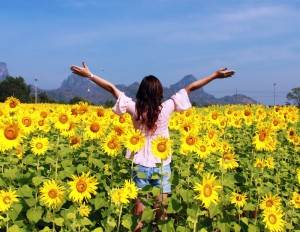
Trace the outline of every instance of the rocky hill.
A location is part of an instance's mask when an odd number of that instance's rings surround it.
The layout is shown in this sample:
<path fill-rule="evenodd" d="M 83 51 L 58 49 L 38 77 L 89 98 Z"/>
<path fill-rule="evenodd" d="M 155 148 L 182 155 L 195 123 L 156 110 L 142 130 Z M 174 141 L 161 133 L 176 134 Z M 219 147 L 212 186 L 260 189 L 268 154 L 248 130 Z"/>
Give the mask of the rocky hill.
<path fill-rule="evenodd" d="M 7 67 L 7 64 L 3 62 L 0 62 L 0 82 L 6 79 L 7 75 L 8 77 L 9 75 Z"/>
<path fill-rule="evenodd" d="M 115 101 L 114 97 L 111 94 L 97 86 L 97 85 L 85 78 L 80 77 L 73 74 L 63 81 L 60 88 L 54 90 L 50 90 L 46 91 L 47 94 L 57 100 L 67 102 L 75 96 L 78 96 L 87 99 L 94 104 L 103 104 L 107 101 Z M 205 92 L 203 88 L 201 88 L 190 93 L 190 100 L 192 104 L 201 106 L 201 105 L 224 104 L 257 104 L 256 101 L 244 95 L 240 94 L 231 96 L 227 96 L 220 98 L 216 98 L 212 95 Z M 179 90 L 183 88 L 189 84 L 195 81 L 197 79 L 192 75 L 185 75 L 181 80 L 176 83 L 171 85 L 170 88 L 164 87 L 164 98 L 167 99 Z M 138 81 L 128 86 L 122 85 L 116 85 L 120 90 L 126 93 L 126 95 L 134 99 L 139 86 Z"/>
<path fill-rule="evenodd" d="M 72 98 L 77 97 L 85 98 L 86 99 L 93 104 L 101 105 L 108 101 L 115 101 L 114 97 L 109 93 L 88 80 L 88 79 L 77 76 L 78 75 L 71 74 L 64 80 L 59 88 L 52 90 L 48 90 L 38 89 L 37 91 L 38 93 L 45 92 L 49 96 L 60 102 L 69 102 Z M 258 102 L 242 94 L 227 96 L 221 98 L 217 98 L 212 95 L 205 92 L 204 88 L 200 88 L 189 95 L 191 103 L 194 105 L 203 106 L 215 104 L 257 104 Z M 164 99 L 168 99 L 175 93 L 189 84 L 195 81 L 196 79 L 192 74 L 184 76 L 180 81 L 173 84 L 169 87 L 164 87 Z M 124 85 L 116 85 L 118 89 L 126 93 L 127 96 L 134 99 L 139 86 L 139 82 L 135 82 L 128 86 Z M 0 61 L 0 82 L 4 80 L 9 75 L 6 63 Z M 35 92 L 35 87 L 31 85 L 31 89 L 33 96 Z"/>

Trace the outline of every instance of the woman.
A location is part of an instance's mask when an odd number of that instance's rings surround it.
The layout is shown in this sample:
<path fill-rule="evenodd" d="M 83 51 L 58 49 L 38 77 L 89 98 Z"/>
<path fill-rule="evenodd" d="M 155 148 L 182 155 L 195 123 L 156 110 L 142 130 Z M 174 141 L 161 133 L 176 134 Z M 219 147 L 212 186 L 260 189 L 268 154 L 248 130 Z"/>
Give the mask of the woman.
<path fill-rule="evenodd" d="M 194 82 L 179 91 L 169 99 L 163 102 L 163 88 L 160 81 L 154 76 L 150 75 L 145 77 L 140 84 L 136 97 L 136 102 L 129 98 L 114 85 L 101 77 L 92 74 L 87 65 L 83 62 L 83 67 L 72 65 L 70 70 L 75 74 L 88 78 L 99 86 L 112 94 L 118 100 L 112 109 L 116 114 L 121 115 L 127 112 L 131 115 L 133 124 L 136 129 L 140 129 L 145 135 L 146 141 L 145 146 L 132 157 L 131 153 L 128 149 L 125 158 L 132 159 L 135 167 L 133 173 L 133 179 L 137 187 L 140 188 L 150 184 L 163 189 L 163 194 L 154 197 L 155 201 L 160 203 L 153 206 L 156 212 L 156 220 L 167 220 L 166 211 L 162 212 L 161 203 L 165 204 L 169 193 L 171 192 L 171 187 L 169 180 L 171 173 L 170 163 L 172 158 L 171 154 L 167 159 L 163 161 L 163 172 L 164 174 L 162 184 L 159 178 L 155 180 L 151 178 L 154 173 L 161 173 L 161 169 L 156 167 L 156 163 L 161 163 L 160 159 L 155 157 L 151 151 L 151 141 L 159 135 L 168 138 L 169 134 L 168 125 L 171 114 L 175 111 L 180 112 L 189 109 L 191 106 L 188 95 L 189 93 L 202 87 L 215 79 L 227 78 L 233 76 L 235 71 L 225 68 L 221 69 L 208 76 Z M 135 206 L 134 215 L 141 217 L 145 207 L 140 199 L 138 198 Z M 144 178 L 139 178 L 137 172 L 143 172 L 148 177 Z M 139 231 L 143 224 L 141 221 L 137 226 L 134 231 Z"/>

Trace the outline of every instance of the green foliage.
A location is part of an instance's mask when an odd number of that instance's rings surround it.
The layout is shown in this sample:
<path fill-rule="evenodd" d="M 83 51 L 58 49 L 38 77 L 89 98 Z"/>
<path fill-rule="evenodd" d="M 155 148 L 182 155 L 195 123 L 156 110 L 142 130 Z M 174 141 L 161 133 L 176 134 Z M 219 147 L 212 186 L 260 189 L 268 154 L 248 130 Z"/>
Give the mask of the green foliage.
<path fill-rule="evenodd" d="M 0 102 L 4 102 L 8 97 L 13 97 L 18 98 L 21 102 L 25 103 L 29 102 L 30 96 L 29 98 L 30 92 L 30 87 L 27 85 L 26 84 L 23 78 L 24 77 L 17 77 L 15 78 L 11 76 L 7 76 L 6 79 L 0 82 Z"/>
<path fill-rule="evenodd" d="M 298 88 L 293 88 L 287 95 L 287 99 L 290 101 L 294 102 L 298 108 L 299 106 L 300 108 L 300 87 L 296 87 Z"/>

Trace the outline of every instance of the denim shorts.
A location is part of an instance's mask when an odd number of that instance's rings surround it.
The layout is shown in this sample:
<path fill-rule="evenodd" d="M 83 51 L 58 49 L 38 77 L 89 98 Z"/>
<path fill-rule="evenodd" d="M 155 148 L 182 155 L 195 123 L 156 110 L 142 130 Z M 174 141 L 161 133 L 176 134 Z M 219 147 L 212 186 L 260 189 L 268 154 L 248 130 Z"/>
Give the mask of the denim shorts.
<path fill-rule="evenodd" d="M 133 180 L 138 189 L 140 189 L 144 187 L 144 186 L 151 185 L 154 187 L 161 188 L 161 179 L 160 177 L 153 179 L 152 180 L 152 175 L 155 173 L 161 174 L 161 168 L 153 167 L 146 167 L 138 164 L 134 164 L 133 176 Z M 171 176 L 171 171 L 170 164 L 163 166 L 162 171 L 163 175 L 162 179 L 163 183 L 162 189 L 163 187 L 163 193 L 170 193 L 171 191 L 171 185 L 169 181 L 169 180 Z M 137 177 L 139 172 L 143 173 L 147 176 L 144 178 Z"/>

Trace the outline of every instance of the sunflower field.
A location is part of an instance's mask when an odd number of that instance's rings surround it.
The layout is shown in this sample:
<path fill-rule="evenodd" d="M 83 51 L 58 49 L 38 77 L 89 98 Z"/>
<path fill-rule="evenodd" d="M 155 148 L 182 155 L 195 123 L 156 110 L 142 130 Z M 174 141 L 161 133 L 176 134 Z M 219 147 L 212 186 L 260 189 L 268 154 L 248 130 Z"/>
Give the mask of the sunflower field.
<path fill-rule="evenodd" d="M 143 197 L 145 209 L 141 219 L 144 223 L 141 231 L 152 231 L 152 222 L 156 216 L 152 206 L 155 202 L 152 197 L 161 194 L 161 189 L 149 186 L 138 190 L 131 179 L 133 168 L 132 161 L 125 159 L 126 148 L 134 152 L 142 148 L 144 140 L 143 134 L 133 128 L 130 115 L 126 114 L 118 116 L 109 109 L 81 102 L 75 105 L 51 104 L 25 104 L 10 96 L 5 102 L 0 105 L 0 231 L 16 232 L 21 231 L 90 231 L 94 232 L 111 231 L 132 231 L 140 220 L 133 215 L 135 197 Z M 157 222 L 158 230 L 168 232 L 209 231 L 223 232 L 232 231 L 300 231 L 300 140 L 299 109 L 294 106 L 278 106 L 270 107 L 259 105 L 215 105 L 203 108 L 194 107 L 185 112 L 172 114 L 169 125 L 171 135 L 169 139 L 159 137 L 152 145 L 155 154 L 164 161 L 166 152 L 173 151 L 171 164 L 172 172 L 171 181 L 172 191 L 167 200 L 167 205 L 160 205 L 167 210 L 168 218 Z M 153 178 L 162 178 L 163 174 L 156 174 Z"/>

